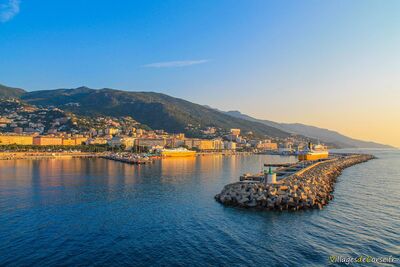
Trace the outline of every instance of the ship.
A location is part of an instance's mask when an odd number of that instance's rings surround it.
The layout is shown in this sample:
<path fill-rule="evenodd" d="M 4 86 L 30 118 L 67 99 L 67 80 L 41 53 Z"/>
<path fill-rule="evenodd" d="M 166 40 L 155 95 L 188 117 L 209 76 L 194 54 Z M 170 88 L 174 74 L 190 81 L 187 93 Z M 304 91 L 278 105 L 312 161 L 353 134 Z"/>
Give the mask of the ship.
<path fill-rule="evenodd" d="M 298 158 L 300 161 L 309 160 L 316 160 L 325 159 L 329 157 L 329 152 L 326 146 L 320 145 L 322 144 L 314 145 L 310 142 L 308 145 L 308 148 L 304 150 L 299 152 L 298 157 Z"/>
<path fill-rule="evenodd" d="M 161 156 L 164 157 L 187 157 L 194 156 L 196 155 L 196 151 L 189 150 L 185 148 L 177 148 L 175 149 L 165 149 L 161 150 Z"/>

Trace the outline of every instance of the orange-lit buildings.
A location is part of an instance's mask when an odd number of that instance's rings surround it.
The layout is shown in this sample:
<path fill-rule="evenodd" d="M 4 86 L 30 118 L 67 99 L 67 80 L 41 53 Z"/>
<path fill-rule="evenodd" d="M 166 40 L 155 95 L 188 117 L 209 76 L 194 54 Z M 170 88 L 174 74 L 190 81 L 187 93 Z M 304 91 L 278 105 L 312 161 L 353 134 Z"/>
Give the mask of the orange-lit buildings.
<path fill-rule="evenodd" d="M 0 124 L 7 124 L 11 123 L 11 120 L 7 118 L 3 117 L 0 117 Z"/>
<path fill-rule="evenodd" d="M 137 146 L 144 147 L 148 147 L 150 148 L 159 146 L 163 147 L 167 145 L 168 141 L 167 139 L 163 138 L 137 138 L 135 141 L 135 145 Z"/>
<path fill-rule="evenodd" d="M 66 137 L 64 138 L 60 136 L 43 136 L 23 135 L 10 134 L 6 135 L 0 135 L 0 145 L 9 145 L 13 144 L 20 145 L 33 145 L 46 146 L 48 145 L 53 146 L 58 145 L 71 146 L 80 145 L 85 142 L 86 142 L 87 138 L 83 137 Z"/>
<path fill-rule="evenodd" d="M 84 144 L 87 140 L 87 138 L 83 137 L 71 137 L 51 136 L 37 136 L 33 138 L 33 143 L 34 145 L 45 146 L 49 145 L 50 146 L 55 146 L 59 145 L 66 146 L 75 146 Z"/>
<path fill-rule="evenodd" d="M 65 146 L 74 146 L 76 145 L 76 141 L 75 138 L 63 138 L 62 141 L 62 145 Z"/>
<path fill-rule="evenodd" d="M 74 137 L 75 141 L 75 145 L 85 145 L 88 139 L 87 137 L 83 137 L 77 136 L 78 137 Z"/>
<path fill-rule="evenodd" d="M 234 135 L 239 136 L 241 132 L 241 130 L 239 129 L 230 129 L 231 134 Z"/>
<path fill-rule="evenodd" d="M 105 138 L 95 137 L 97 138 L 91 138 L 86 141 L 86 144 L 89 145 L 102 145 L 107 144 L 107 139 Z"/>
<path fill-rule="evenodd" d="M 33 143 L 34 145 L 45 146 L 47 145 L 52 146 L 59 145 L 63 145 L 63 141 L 61 137 L 45 136 L 37 136 L 33 138 Z"/>
<path fill-rule="evenodd" d="M 193 146 L 199 149 L 200 150 L 213 150 L 215 148 L 213 140 L 195 140 Z"/>
<path fill-rule="evenodd" d="M 183 144 L 189 148 L 195 148 L 199 150 L 221 150 L 224 148 L 223 143 L 221 140 L 217 139 L 212 140 L 200 139 L 186 139 Z"/>
<path fill-rule="evenodd" d="M 25 135 L 0 135 L 0 145 L 10 145 L 14 144 L 19 145 L 32 145 L 33 143 L 33 136 Z"/>
<path fill-rule="evenodd" d="M 237 138 L 239 138 L 241 130 L 239 129 L 232 129 L 231 128 L 230 133 L 231 134 L 227 135 L 228 140 L 232 141 L 236 141 Z"/>
<path fill-rule="evenodd" d="M 264 143 L 257 144 L 256 148 L 258 149 L 265 150 L 278 150 L 278 145 L 277 143 L 267 142 L 262 142 Z"/>
<path fill-rule="evenodd" d="M 109 135 L 114 135 L 118 133 L 120 131 L 116 128 L 107 128 L 105 131 L 106 134 Z"/>

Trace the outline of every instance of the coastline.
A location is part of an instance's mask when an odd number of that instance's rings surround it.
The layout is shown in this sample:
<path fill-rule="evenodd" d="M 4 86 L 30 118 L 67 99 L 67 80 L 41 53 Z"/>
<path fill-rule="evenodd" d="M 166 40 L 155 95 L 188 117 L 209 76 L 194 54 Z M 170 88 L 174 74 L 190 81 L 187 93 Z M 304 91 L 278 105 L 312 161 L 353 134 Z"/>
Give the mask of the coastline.
<path fill-rule="evenodd" d="M 321 209 L 333 199 L 332 193 L 337 178 L 345 168 L 368 161 L 376 157 L 366 154 L 356 154 L 343 156 L 329 160 L 316 163 L 296 173 L 285 178 L 274 184 L 265 184 L 257 181 L 245 182 L 238 182 L 226 185 L 221 192 L 215 196 L 216 201 L 224 205 L 241 207 L 246 208 L 254 208 L 262 210 L 287 210 L 294 211 L 306 209 Z"/>
<path fill-rule="evenodd" d="M 0 152 L 0 160 L 11 160 L 32 159 L 42 159 L 61 158 L 65 159 L 72 158 L 92 158 L 99 157 L 102 155 L 99 153 L 77 152 Z"/>
<path fill-rule="evenodd" d="M 97 158 L 104 157 L 110 152 L 64 152 L 66 151 L 60 152 L 38 152 L 30 151 L 24 152 L 11 151 L 7 152 L 0 152 L 0 160 L 5 160 L 28 159 L 36 159 L 59 158 Z M 195 157 L 204 156 L 214 156 L 218 155 L 222 156 L 245 155 L 251 155 L 255 153 L 251 152 L 238 152 L 224 151 L 222 152 L 199 152 L 194 155 Z M 138 155 L 134 153 L 130 153 L 133 155 Z"/>

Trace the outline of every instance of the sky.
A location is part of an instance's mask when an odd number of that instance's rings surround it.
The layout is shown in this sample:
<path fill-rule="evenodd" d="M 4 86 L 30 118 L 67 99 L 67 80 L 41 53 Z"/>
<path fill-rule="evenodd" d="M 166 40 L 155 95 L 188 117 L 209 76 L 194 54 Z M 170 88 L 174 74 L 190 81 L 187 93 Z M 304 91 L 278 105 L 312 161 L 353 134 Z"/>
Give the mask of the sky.
<path fill-rule="evenodd" d="M 86 86 L 93 88 L 113 88 L 132 91 L 156 91 L 223 110 L 237 110 L 257 118 L 283 122 L 297 122 L 332 129 L 352 137 L 400 147 L 400 1 L 338 0 L 333 1 L 203 0 L 144 0 L 140 1 L 128 0 L 111 1 L 95 0 L 0 0 L 0 83 L 32 91 L 37 90 Z"/>

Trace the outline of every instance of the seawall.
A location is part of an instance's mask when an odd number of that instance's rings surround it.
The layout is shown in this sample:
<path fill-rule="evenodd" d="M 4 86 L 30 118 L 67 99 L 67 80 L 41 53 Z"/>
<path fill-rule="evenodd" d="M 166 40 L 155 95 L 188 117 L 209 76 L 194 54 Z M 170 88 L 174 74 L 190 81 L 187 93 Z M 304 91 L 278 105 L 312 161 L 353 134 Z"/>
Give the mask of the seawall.
<path fill-rule="evenodd" d="M 290 210 L 294 211 L 299 210 L 316 208 L 321 209 L 333 199 L 334 184 L 337 178 L 345 168 L 373 159 L 373 155 L 357 154 L 355 155 L 348 155 L 339 157 L 326 161 L 317 163 L 290 176 L 275 184 L 266 184 L 259 182 L 239 182 L 226 185 L 221 192 L 215 196 L 216 200 L 225 205 L 266 210 Z"/>
<path fill-rule="evenodd" d="M 96 153 L 76 152 L 0 152 L 0 160 L 6 160 L 27 159 L 32 159 L 63 158 L 88 158 L 99 157 L 100 154 Z"/>

